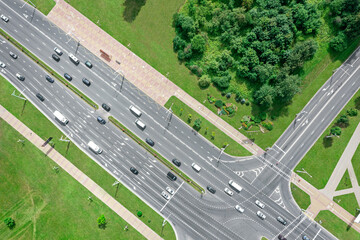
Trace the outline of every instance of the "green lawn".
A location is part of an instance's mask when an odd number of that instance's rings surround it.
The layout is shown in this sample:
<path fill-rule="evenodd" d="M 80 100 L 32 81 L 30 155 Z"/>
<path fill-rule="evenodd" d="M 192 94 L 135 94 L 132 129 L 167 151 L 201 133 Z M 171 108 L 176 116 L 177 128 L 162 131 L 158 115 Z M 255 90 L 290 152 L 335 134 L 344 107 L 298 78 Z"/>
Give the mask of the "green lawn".
<path fill-rule="evenodd" d="M 44 14 L 47 15 L 55 5 L 55 1 L 53 0 L 31 0 L 32 3 L 35 4 L 36 8 Z"/>
<path fill-rule="evenodd" d="M 350 178 L 348 171 L 349 170 L 346 170 L 340 182 L 339 183 L 339 184 L 336 189 L 336 191 L 339 190 L 351 188 L 352 186 Z"/>
<path fill-rule="evenodd" d="M 18 144 L 17 139 L 24 139 L 20 134 L 0 118 L 0 206 L 0 221 L 0 239 L 7 239 L 121 239 L 146 239 L 130 225 L 128 231 L 123 230 L 127 223 L 114 212 L 62 169 L 57 174 L 52 168 L 57 165 L 33 145 L 28 142 Z M 105 231 L 97 226 L 97 219 L 103 213 L 108 223 Z M 12 217 L 16 223 L 16 227 L 10 231 L 2 221 L 7 217 Z M 93 202 L 91 203 L 87 200 L 88 196 L 92 196 Z"/>
<path fill-rule="evenodd" d="M 359 205 L 357 201 L 354 193 L 349 193 L 351 194 L 348 194 L 337 196 L 333 198 L 333 201 L 337 203 L 347 211 L 351 214 L 355 216 L 357 212 L 356 209 L 359 208 Z"/>
<path fill-rule="evenodd" d="M 352 165 L 354 169 L 357 180 L 360 185 L 360 144 L 354 154 L 352 160 Z"/>
<path fill-rule="evenodd" d="M 296 167 L 295 170 L 301 170 L 303 167 L 313 177 L 311 178 L 305 174 L 301 175 L 303 178 L 315 187 L 319 189 L 324 188 L 336 165 L 347 145 L 353 133 L 357 126 L 360 121 L 360 114 L 355 117 L 349 117 L 349 126 L 342 129 L 342 133 L 340 137 L 325 138 L 325 136 L 329 134 L 331 128 L 334 124 L 339 116 L 346 113 L 346 109 L 355 108 L 355 99 L 360 97 L 360 92 L 358 91 L 354 96 L 325 131 L 310 150 Z"/>
<path fill-rule="evenodd" d="M 323 221 L 321 225 L 325 228 L 340 240 L 351 240 L 360 239 L 360 233 L 351 228 L 344 222 L 335 215 L 329 211 L 327 210 L 323 210 L 325 211 L 320 211 L 320 212 L 314 220 L 318 222 L 319 220 Z"/>
<path fill-rule="evenodd" d="M 310 206 L 311 202 L 310 196 L 301 189 L 295 185 L 296 184 L 291 183 L 291 191 L 292 195 L 294 198 L 296 202 L 300 208 L 305 210 Z"/>
<path fill-rule="evenodd" d="M 217 128 L 212 124 L 191 108 L 174 96 L 173 95 L 165 105 L 166 108 L 168 108 L 172 105 L 171 109 L 173 110 L 173 113 L 181 119 L 191 127 L 193 127 L 194 123 L 196 119 L 201 119 L 201 127 L 198 132 L 207 139 L 219 148 L 223 147 L 225 142 L 229 144 L 225 151 L 227 153 L 236 156 L 247 156 L 251 155 L 251 153 L 223 132 Z M 190 113 L 192 115 L 192 119 L 189 123 L 188 117 Z M 212 137 L 212 132 L 214 132 L 216 136 Z"/>
<path fill-rule="evenodd" d="M 111 186 L 116 180 L 73 144 L 71 144 L 68 152 L 66 155 L 66 150 L 67 144 L 58 140 L 64 135 L 44 116 L 31 104 L 28 102 L 25 107 L 23 114 L 21 114 L 24 105 L 24 101 L 10 95 L 16 89 L 2 77 L 0 77 L 0 104 L 10 111 L 15 116 L 45 140 L 52 135 L 55 145 L 55 149 L 64 156 L 112 196 L 114 197 L 115 193 L 115 188 Z M 161 234 L 162 224 L 163 218 L 130 191 L 125 186 L 120 185 L 116 199 L 130 211 L 134 214 L 140 209 L 144 214 L 141 220 L 159 234 Z M 166 224 L 164 228 L 162 237 L 166 239 L 175 239 L 175 234 L 170 224 Z"/>

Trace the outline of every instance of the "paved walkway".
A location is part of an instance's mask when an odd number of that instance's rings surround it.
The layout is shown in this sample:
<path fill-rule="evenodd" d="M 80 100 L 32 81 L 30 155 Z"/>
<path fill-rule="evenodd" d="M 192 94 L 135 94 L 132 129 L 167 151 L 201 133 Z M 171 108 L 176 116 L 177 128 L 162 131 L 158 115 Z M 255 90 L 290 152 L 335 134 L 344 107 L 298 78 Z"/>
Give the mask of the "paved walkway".
<path fill-rule="evenodd" d="M 48 15 L 48 19 L 65 32 L 79 39 L 82 45 L 101 59 L 113 69 L 119 69 L 119 63 L 121 63 L 121 70 L 129 81 L 142 91 L 153 99 L 159 104 L 163 106 L 167 102 L 170 97 L 174 95 L 209 121 L 236 141 L 253 154 L 259 155 L 265 152 L 250 140 L 229 124 L 208 109 L 181 89 L 160 73 L 104 31 L 63 0 L 56 0 L 56 5 Z M 104 59 L 106 55 L 110 58 Z M 106 53 L 101 53 L 101 50 Z"/>
<path fill-rule="evenodd" d="M 147 239 L 162 239 L 159 235 L 141 221 L 112 197 L 98 185 L 76 167 L 59 153 L 48 144 L 44 148 L 42 145 L 44 142 L 44 140 L 34 133 L 29 128 L 16 118 L 9 112 L 5 108 L 0 105 L 0 118 L 2 118 L 29 141 L 42 151 L 75 179 L 91 192 L 94 195 L 103 202 L 110 208 Z"/>

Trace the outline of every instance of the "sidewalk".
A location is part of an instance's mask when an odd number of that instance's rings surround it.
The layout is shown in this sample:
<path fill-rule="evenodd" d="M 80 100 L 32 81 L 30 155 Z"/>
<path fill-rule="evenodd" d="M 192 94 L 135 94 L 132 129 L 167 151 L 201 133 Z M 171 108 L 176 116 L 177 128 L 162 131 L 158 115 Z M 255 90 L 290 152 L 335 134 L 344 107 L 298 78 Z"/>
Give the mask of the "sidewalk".
<path fill-rule="evenodd" d="M 250 140 L 229 124 L 223 120 L 185 92 L 132 52 L 100 28 L 63 0 L 56 0 L 56 4 L 47 17 L 51 21 L 58 27 L 71 36 L 75 36 L 80 40 L 82 45 L 101 59 L 108 54 L 108 61 L 102 61 L 114 69 L 119 69 L 120 65 L 121 70 L 129 81 L 159 104 L 163 106 L 167 102 L 170 97 L 174 95 L 217 127 L 236 141 L 253 154 L 259 155 L 265 152 L 255 144 L 251 144 Z M 107 54 L 101 53 L 101 50 Z"/>
<path fill-rule="evenodd" d="M 38 148 L 67 172 L 76 180 L 80 183 L 86 188 L 100 200 L 104 203 L 147 239 L 162 239 L 161 237 L 141 221 L 118 202 L 99 186 L 54 149 L 48 144 L 44 147 L 42 147 L 44 140 L 34 133 L 29 128 L 16 118 L 9 112 L 5 108 L 0 105 L 0 117 L 4 120 L 9 124 L 29 141 L 33 144 Z"/>
<path fill-rule="evenodd" d="M 305 214 L 307 214 L 310 218 L 314 219 L 318 214 L 322 210 L 328 210 L 337 216 L 347 224 L 360 233 L 360 223 L 354 223 L 355 217 L 349 213 L 344 209 L 329 198 L 323 193 L 314 187 L 309 183 L 295 173 L 292 173 L 291 182 L 293 183 L 304 191 L 309 195 L 311 199 L 311 203 L 307 210 Z"/>

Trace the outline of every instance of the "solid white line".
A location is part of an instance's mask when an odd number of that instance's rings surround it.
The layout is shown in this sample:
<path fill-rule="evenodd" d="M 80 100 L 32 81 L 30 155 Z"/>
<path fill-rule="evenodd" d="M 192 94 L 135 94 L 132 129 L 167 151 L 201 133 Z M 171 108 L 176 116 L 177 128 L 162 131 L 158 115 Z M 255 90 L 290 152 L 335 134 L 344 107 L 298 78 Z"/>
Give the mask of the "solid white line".
<path fill-rule="evenodd" d="M 316 239 L 317 235 L 318 236 L 322 229 L 319 229 L 319 230 L 315 236 L 314 235 L 313 239 Z"/>
<path fill-rule="evenodd" d="M 175 192 L 174 194 L 170 199 L 170 201 L 169 199 L 161 209 L 160 212 L 162 211 L 171 200 L 175 195 L 177 192 L 181 187 L 184 183 L 183 181 L 181 184 Z"/>

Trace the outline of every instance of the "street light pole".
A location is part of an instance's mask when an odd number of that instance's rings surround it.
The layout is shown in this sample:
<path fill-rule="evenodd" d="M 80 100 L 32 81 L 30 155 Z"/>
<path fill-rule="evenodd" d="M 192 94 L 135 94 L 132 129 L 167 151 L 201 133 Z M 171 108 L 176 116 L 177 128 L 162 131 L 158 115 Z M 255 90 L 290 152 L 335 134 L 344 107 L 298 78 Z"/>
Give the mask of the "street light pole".
<path fill-rule="evenodd" d="M 219 164 L 220 158 L 222 154 L 228 146 L 230 144 L 227 144 L 223 149 L 222 147 L 219 155 L 217 159 L 217 164 Z"/>

